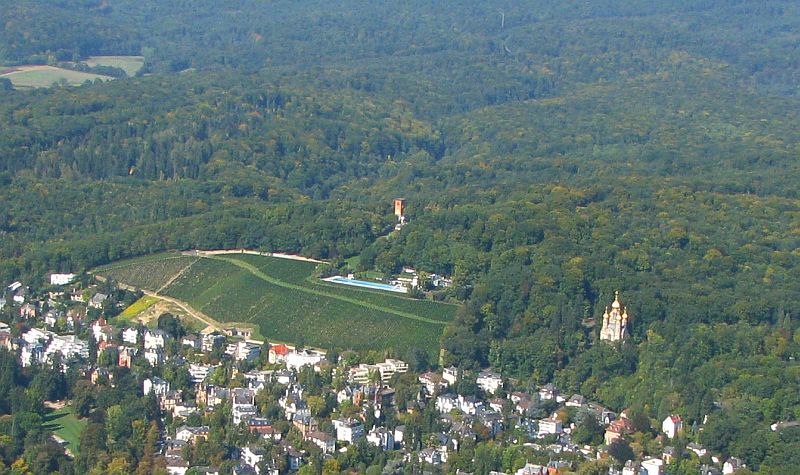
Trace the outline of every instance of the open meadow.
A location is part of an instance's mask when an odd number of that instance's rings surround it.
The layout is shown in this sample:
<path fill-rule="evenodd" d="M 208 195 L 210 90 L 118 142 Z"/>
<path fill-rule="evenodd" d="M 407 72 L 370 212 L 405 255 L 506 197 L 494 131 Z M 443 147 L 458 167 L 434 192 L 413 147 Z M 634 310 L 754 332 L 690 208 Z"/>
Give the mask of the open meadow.
<path fill-rule="evenodd" d="M 63 81 L 70 85 L 80 85 L 87 81 L 92 81 L 99 79 L 104 81 L 114 79 L 109 76 L 101 75 L 70 70 L 51 66 L 41 65 L 31 65 L 29 66 L 16 66 L 0 69 L 0 77 L 9 79 L 15 88 L 20 88 L 24 89 L 49 87 L 58 82 Z"/>
<path fill-rule="evenodd" d="M 79 453 L 79 444 L 81 433 L 87 424 L 87 420 L 78 419 L 71 406 L 65 406 L 61 408 L 53 411 L 46 415 L 44 421 L 47 428 L 53 431 L 56 436 L 64 441 L 64 446 L 73 454 Z"/>
<path fill-rule="evenodd" d="M 92 56 L 83 61 L 86 64 L 91 67 L 101 66 L 116 67 L 124 70 L 129 77 L 133 77 L 144 65 L 144 56 Z"/>

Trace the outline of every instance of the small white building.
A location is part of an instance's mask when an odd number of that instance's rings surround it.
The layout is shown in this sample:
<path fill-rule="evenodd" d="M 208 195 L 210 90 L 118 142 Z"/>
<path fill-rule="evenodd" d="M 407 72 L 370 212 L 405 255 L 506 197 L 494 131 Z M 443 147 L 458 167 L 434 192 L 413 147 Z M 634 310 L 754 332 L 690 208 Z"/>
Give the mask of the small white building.
<path fill-rule="evenodd" d="M 372 429 L 367 435 L 366 440 L 370 444 L 380 448 L 385 451 L 394 449 L 395 440 L 393 432 L 383 427 L 378 427 Z"/>
<path fill-rule="evenodd" d="M 188 370 L 192 378 L 192 382 L 195 384 L 202 383 L 208 376 L 210 372 L 218 367 L 213 365 L 190 364 Z"/>
<path fill-rule="evenodd" d="M 226 349 L 226 353 L 238 361 L 251 361 L 257 358 L 260 353 L 260 346 L 256 344 L 240 341 L 240 342 L 229 344 Z"/>
<path fill-rule="evenodd" d="M 443 369 L 442 378 L 448 385 L 452 386 L 456 384 L 458 380 L 458 369 L 452 366 Z"/>
<path fill-rule="evenodd" d="M 668 415 L 662 423 L 662 432 L 666 434 L 669 438 L 673 438 L 681 432 L 683 428 L 683 423 L 680 417 L 676 415 Z"/>
<path fill-rule="evenodd" d="M 359 421 L 351 419 L 342 420 L 338 419 L 332 421 L 337 434 L 335 439 L 352 444 L 356 442 L 364 436 L 364 429 L 363 424 Z"/>
<path fill-rule="evenodd" d="M 138 343 L 138 330 L 134 328 L 126 328 L 122 333 L 123 342 L 135 345 Z"/>
<path fill-rule="evenodd" d="M 162 349 L 165 347 L 168 337 L 164 331 L 160 330 L 149 330 L 149 329 L 145 331 L 144 338 L 144 346 L 145 350 L 152 349 Z"/>
<path fill-rule="evenodd" d="M 491 394 L 495 393 L 502 387 L 503 383 L 501 375 L 497 373 L 489 371 L 481 371 L 479 375 L 476 380 L 477 385 L 484 391 Z"/>
<path fill-rule="evenodd" d="M 168 381 L 158 377 L 154 377 L 152 378 L 148 378 L 143 381 L 143 394 L 146 395 L 153 393 L 157 396 L 162 396 L 168 393 L 170 389 L 170 385 Z"/>
<path fill-rule="evenodd" d="M 740 469 L 746 466 L 739 458 L 732 457 L 724 462 L 723 467 L 723 475 L 728 475 L 733 474 Z"/>
<path fill-rule="evenodd" d="M 156 367 L 164 362 L 164 355 L 162 349 L 147 349 L 144 353 L 144 357 L 149 363 L 152 367 Z"/>
<path fill-rule="evenodd" d="M 559 434 L 563 432 L 562 422 L 555 417 L 552 416 L 546 419 L 542 419 L 538 421 L 538 432 L 539 436 L 549 435 L 554 434 Z"/>
<path fill-rule="evenodd" d="M 662 475 L 664 468 L 664 463 L 662 459 L 658 458 L 645 458 L 641 463 L 641 469 L 646 472 L 646 475 Z"/>
<path fill-rule="evenodd" d="M 267 454 L 266 450 L 260 447 L 252 446 L 246 446 L 241 452 L 241 462 L 254 470 L 256 474 L 260 474 L 259 463 L 263 461 Z"/>
<path fill-rule="evenodd" d="M 72 282 L 75 278 L 77 274 L 69 273 L 54 273 L 50 275 L 50 284 L 54 286 L 61 286 L 66 285 Z"/>
<path fill-rule="evenodd" d="M 324 454 L 330 454 L 334 452 L 335 448 L 336 438 L 329 434 L 317 431 L 312 431 L 307 434 L 306 439 L 320 448 Z"/>

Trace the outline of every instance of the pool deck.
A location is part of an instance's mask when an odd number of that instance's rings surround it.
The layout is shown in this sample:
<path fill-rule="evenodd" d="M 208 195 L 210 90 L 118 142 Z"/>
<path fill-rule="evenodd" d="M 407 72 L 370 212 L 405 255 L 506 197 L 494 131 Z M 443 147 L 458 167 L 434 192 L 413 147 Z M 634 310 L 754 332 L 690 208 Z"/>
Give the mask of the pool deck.
<path fill-rule="evenodd" d="M 322 279 L 324 281 L 337 284 L 341 284 L 370 289 L 387 291 L 399 293 L 407 293 L 408 291 L 406 287 L 402 286 L 391 286 L 391 285 L 350 279 L 340 276 L 334 276 Z"/>

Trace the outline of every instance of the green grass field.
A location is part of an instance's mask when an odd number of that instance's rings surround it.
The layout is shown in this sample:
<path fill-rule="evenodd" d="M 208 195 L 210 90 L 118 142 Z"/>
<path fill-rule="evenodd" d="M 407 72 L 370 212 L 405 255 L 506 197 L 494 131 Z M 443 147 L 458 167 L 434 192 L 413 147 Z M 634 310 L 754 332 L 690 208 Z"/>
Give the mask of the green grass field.
<path fill-rule="evenodd" d="M 120 282 L 150 289 L 162 286 L 180 272 L 178 277 L 162 290 L 163 294 L 183 301 L 220 322 L 238 322 L 255 324 L 266 338 L 281 341 L 334 349 L 378 349 L 393 348 L 401 352 L 416 347 L 426 350 L 435 358 L 446 322 L 453 318 L 457 306 L 413 299 L 380 291 L 362 290 L 325 283 L 310 277 L 317 265 L 307 262 L 244 254 L 222 255 L 197 259 L 189 268 L 180 266 L 181 256 L 166 255 L 121 262 L 95 271 L 101 275 L 111 275 Z"/>
<path fill-rule="evenodd" d="M 97 79 L 106 80 L 114 79 L 112 77 L 70 70 L 49 66 L 21 66 L 13 68 L 12 72 L 5 73 L 1 77 L 9 79 L 15 88 L 22 88 L 20 89 L 50 87 L 54 83 L 64 80 L 71 85 L 82 85 L 86 80 L 93 81 Z"/>
<path fill-rule="evenodd" d="M 74 454 L 79 453 L 79 443 L 81 433 L 88 423 L 84 420 L 79 420 L 69 405 L 54 411 L 45 416 L 45 427 L 50 430 L 56 435 L 66 441 L 66 447 Z"/>
<path fill-rule="evenodd" d="M 99 66 L 106 66 L 119 68 L 124 70 L 129 77 L 134 76 L 144 65 L 144 56 L 93 56 L 88 58 L 83 62 L 92 67 Z"/>

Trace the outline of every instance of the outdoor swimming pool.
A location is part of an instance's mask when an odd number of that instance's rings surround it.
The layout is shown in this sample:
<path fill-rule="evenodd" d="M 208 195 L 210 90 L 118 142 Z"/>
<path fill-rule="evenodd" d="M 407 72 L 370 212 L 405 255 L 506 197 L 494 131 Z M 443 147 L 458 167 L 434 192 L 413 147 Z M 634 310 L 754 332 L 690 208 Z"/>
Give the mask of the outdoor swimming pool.
<path fill-rule="evenodd" d="M 366 288 L 396 292 L 401 293 L 407 293 L 407 288 L 403 286 L 397 286 L 386 284 L 350 279 L 339 276 L 333 276 L 322 280 L 329 282 Z"/>

